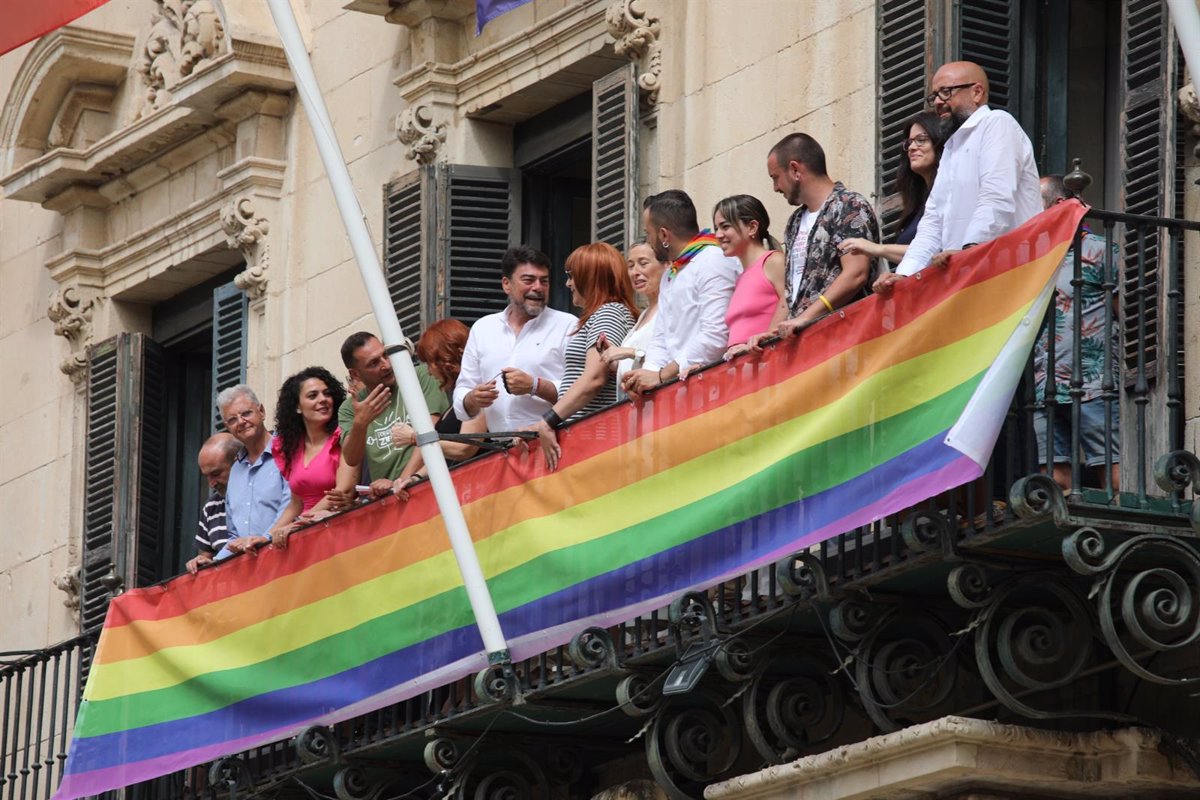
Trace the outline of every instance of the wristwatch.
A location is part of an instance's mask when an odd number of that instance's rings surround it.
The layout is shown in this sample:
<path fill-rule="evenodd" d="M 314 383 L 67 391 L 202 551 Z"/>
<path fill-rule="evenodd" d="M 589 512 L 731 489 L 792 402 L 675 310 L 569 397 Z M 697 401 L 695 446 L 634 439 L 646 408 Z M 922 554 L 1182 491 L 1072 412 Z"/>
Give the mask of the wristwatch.
<path fill-rule="evenodd" d="M 635 369 L 640 369 L 644 363 L 646 355 L 645 349 L 636 349 L 634 354 L 633 367 Z"/>

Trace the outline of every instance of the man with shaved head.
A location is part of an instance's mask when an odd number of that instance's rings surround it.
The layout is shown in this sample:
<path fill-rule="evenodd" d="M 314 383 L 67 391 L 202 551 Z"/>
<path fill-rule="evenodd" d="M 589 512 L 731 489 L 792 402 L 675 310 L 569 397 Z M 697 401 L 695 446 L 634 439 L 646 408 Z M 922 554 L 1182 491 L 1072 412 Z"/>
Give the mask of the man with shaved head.
<path fill-rule="evenodd" d="M 936 72 L 927 101 L 940 117 L 947 138 L 936 179 L 914 239 L 895 273 L 882 276 L 875 284 L 876 291 L 888 291 L 893 283 L 930 265 L 944 265 L 951 253 L 992 239 L 1019 226 L 1042 210 L 1038 173 L 1030 140 L 1011 114 L 988 107 L 989 80 L 979 65 L 966 61 L 946 63 Z"/>
<path fill-rule="evenodd" d="M 210 492 L 201 510 L 196 538 L 197 555 L 186 563 L 187 572 L 195 574 L 201 566 L 212 562 L 230 538 L 227 522 L 225 495 L 232 466 L 243 445 L 231 433 L 221 432 L 210 437 L 201 448 L 198 455 L 198 465 L 210 488 Z"/>

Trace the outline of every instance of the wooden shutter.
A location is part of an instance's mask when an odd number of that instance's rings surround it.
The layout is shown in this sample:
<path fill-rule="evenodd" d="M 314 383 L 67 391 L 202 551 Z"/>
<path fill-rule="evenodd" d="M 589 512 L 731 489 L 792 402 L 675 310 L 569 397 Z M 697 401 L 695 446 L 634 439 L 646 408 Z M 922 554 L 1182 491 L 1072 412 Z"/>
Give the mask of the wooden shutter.
<path fill-rule="evenodd" d="M 86 631 L 103 623 L 111 591 L 156 582 L 161 571 L 162 489 L 165 417 L 164 398 L 165 381 L 164 358 L 160 347 L 143 334 L 122 334 L 89 348 L 87 387 L 87 428 L 85 436 L 85 484 L 82 565 L 81 627 Z"/>
<path fill-rule="evenodd" d="M 391 300 L 404 335 L 415 340 L 426 325 L 433 321 L 424 318 L 423 311 L 425 288 L 422 271 L 424 259 L 422 228 L 422 189 L 424 169 L 405 179 L 389 184 L 385 189 L 384 271 Z"/>
<path fill-rule="evenodd" d="M 504 251 L 520 242 L 520 176 L 518 171 L 510 169 L 456 165 L 439 165 L 436 174 L 437 211 L 436 222 L 436 262 L 440 277 L 440 306 L 445 309 L 445 314 L 469 325 L 482 316 L 502 310 L 508 302 L 500 287 L 500 264 Z"/>
<path fill-rule="evenodd" d="M 1132 214 L 1163 216 L 1167 212 L 1164 203 L 1173 147 L 1169 114 L 1176 106 L 1168 94 L 1174 83 L 1169 76 L 1171 41 L 1165 4 L 1160 0 L 1124 0 L 1121 39 L 1121 93 L 1120 148 L 1122 210 Z M 1127 380 L 1135 378 L 1138 352 L 1138 320 L 1136 297 L 1139 257 L 1144 257 L 1147 300 L 1143 313 L 1145 324 L 1145 356 L 1148 376 L 1154 377 L 1159 348 L 1160 320 L 1158 301 L 1160 285 L 1159 257 L 1161 244 L 1157 235 L 1152 232 L 1140 241 L 1135 236 L 1127 235 L 1123 243 L 1124 267 L 1124 343 Z"/>
<path fill-rule="evenodd" d="M 231 282 L 215 289 L 213 295 L 212 356 L 213 412 L 213 431 L 223 431 L 225 427 L 219 410 L 216 406 L 216 396 L 223 389 L 245 382 L 247 354 L 247 329 L 248 299 L 244 293 Z"/>
<path fill-rule="evenodd" d="M 879 121 L 877 147 L 880 159 L 877 171 L 877 197 L 882 198 L 878 206 L 883 224 L 885 241 L 896 236 L 901 207 L 894 183 L 902 155 L 900 143 L 907 135 L 906 122 L 924 107 L 924 99 L 930 80 L 931 46 L 929 17 L 924 0 L 880 0 L 877 6 L 877 83 L 879 87 L 877 109 Z"/>
<path fill-rule="evenodd" d="M 593 197 L 592 210 L 592 240 L 607 242 L 624 253 L 637 238 L 639 209 L 638 204 L 637 138 L 639 93 L 636 78 L 636 66 L 631 63 L 593 83 L 592 170 Z"/>
<path fill-rule="evenodd" d="M 1014 0 L 960 0 L 957 16 L 957 58 L 978 63 L 988 76 L 990 87 L 988 106 L 1008 111 L 1024 123 L 1021 112 L 1019 83 L 1020 67 L 1020 49 L 1022 38 L 1020 11 L 1021 3 Z"/>

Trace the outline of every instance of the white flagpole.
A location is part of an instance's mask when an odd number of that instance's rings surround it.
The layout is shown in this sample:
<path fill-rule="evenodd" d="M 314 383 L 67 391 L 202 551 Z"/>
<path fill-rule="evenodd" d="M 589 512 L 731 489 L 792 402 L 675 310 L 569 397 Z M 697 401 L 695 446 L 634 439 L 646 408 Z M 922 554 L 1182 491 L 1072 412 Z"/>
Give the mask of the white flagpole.
<path fill-rule="evenodd" d="M 460 570 L 482 639 L 492 664 L 510 661 L 507 645 L 475 550 L 410 356 L 404 346 L 406 342 L 389 295 L 382 269 L 321 94 L 296 20 L 288 0 L 267 0 L 296 83 L 297 88 L 330 183 L 378 325 L 403 399 L 411 418 L 433 490 Z"/>

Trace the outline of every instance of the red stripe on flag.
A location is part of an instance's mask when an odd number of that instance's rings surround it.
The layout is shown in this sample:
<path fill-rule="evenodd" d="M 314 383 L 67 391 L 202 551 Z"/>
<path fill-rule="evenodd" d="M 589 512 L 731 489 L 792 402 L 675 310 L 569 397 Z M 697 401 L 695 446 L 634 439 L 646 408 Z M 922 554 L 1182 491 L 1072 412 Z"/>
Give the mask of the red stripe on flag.
<path fill-rule="evenodd" d="M 69 23 L 109 1 L 107 0 L 35 0 L 6 3 L 3 23 L 0 27 L 0 54 L 6 53 Z"/>

